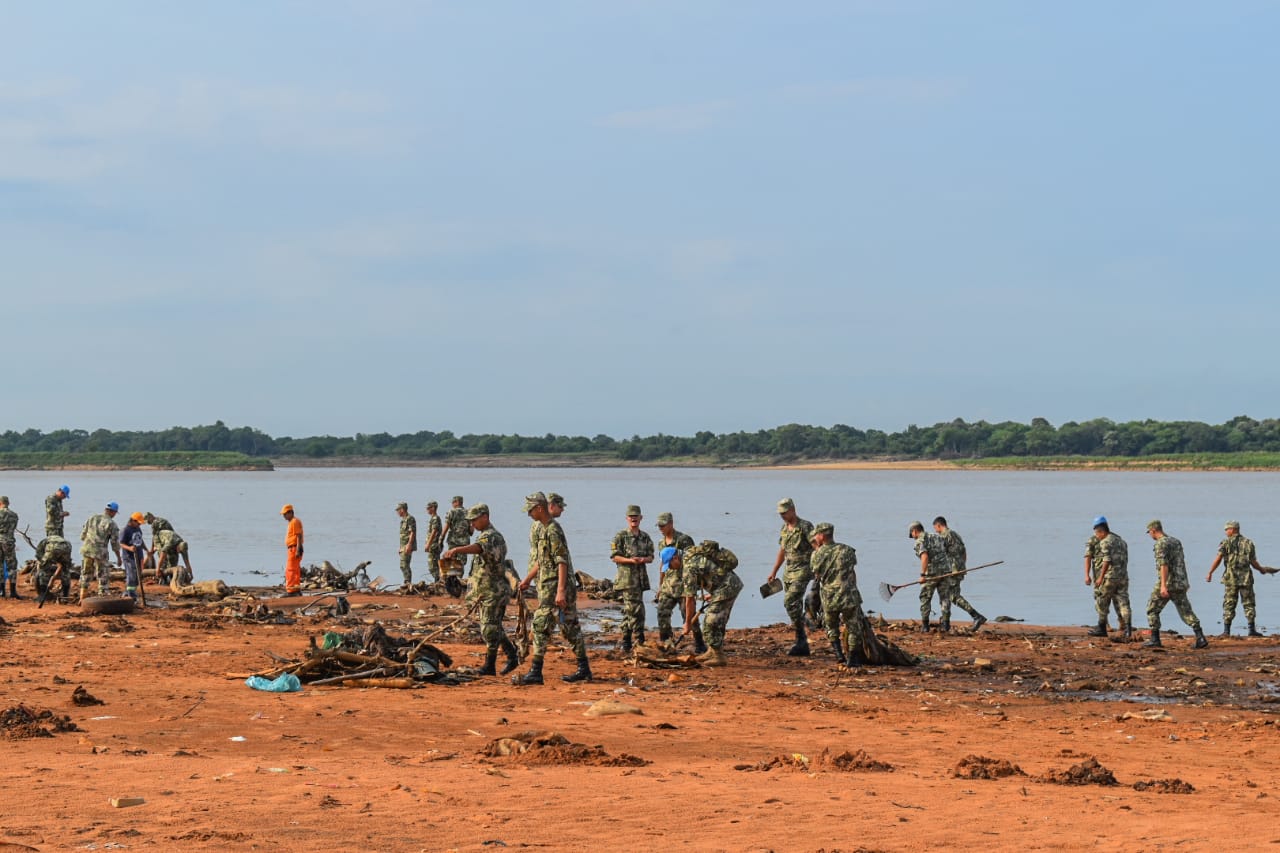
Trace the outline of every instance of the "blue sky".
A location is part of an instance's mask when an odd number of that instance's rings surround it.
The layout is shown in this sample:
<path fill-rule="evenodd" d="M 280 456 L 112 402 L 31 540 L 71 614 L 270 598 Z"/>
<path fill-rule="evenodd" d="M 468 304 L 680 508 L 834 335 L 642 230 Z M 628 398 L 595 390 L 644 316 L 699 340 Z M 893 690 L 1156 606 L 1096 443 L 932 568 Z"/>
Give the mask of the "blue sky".
<path fill-rule="evenodd" d="M 8 391 L 3 427 L 148 429 L 225 420 L 282 435 L 429 430 L 627 435 L 753 429 L 791 422 L 895 429 L 946 420 L 1223 419 L 1277 415 L 1277 115 L 1273 103 L 1280 7 L 1272 3 L 764 2 L 335 2 L 8 4 L 0 40 L 0 227 Z"/>

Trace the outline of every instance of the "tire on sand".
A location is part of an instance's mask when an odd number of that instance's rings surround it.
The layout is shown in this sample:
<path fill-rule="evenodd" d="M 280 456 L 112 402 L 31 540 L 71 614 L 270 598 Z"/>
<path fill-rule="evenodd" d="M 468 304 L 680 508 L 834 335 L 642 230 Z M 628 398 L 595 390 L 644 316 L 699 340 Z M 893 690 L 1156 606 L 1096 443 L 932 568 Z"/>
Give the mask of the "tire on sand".
<path fill-rule="evenodd" d="M 81 611 L 88 614 L 111 615 L 121 615 L 134 612 L 135 603 L 132 599 L 125 597 L 102 596 L 86 597 L 81 603 Z"/>

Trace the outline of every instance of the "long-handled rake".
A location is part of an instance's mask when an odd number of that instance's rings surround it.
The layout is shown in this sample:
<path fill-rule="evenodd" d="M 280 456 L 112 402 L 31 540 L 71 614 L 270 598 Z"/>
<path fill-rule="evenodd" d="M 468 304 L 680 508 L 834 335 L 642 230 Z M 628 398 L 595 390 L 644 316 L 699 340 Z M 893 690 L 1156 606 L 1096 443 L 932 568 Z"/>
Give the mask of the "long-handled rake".
<path fill-rule="evenodd" d="M 918 580 L 898 585 L 891 585 L 885 582 L 881 582 L 879 588 L 880 595 L 884 601 L 888 602 L 897 591 L 906 587 L 944 578 L 962 576 L 977 570 L 1002 564 L 1003 560 L 972 567 L 961 571 L 928 577 L 924 580 Z"/>

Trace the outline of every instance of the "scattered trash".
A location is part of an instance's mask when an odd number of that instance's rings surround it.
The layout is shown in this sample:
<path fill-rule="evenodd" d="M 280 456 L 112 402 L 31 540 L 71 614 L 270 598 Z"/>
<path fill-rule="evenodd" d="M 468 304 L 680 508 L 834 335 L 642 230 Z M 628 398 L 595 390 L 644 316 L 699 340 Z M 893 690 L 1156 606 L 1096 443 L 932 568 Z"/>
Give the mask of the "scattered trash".
<path fill-rule="evenodd" d="M 145 803 L 145 799 L 141 797 L 118 797 L 109 799 L 109 804 L 114 808 L 123 808 L 141 805 Z"/>
<path fill-rule="evenodd" d="M 291 673 L 284 673 L 274 679 L 268 679 L 261 676 L 252 676 L 245 681 L 246 685 L 256 690 L 281 693 L 288 692 L 298 692 L 303 688 L 300 679 Z"/>
<path fill-rule="evenodd" d="M 87 706 L 104 705 L 105 702 L 88 693 L 82 686 L 77 686 L 73 691 L 71 699 L 72 703 L 77 706 Z"/>
<path fill-rule="evenodd" d="M 233 742 L 244 742 L 248 739 L 243 736 L 233 736 L 228 739 Z"/>
<path fill-rule="evenodd" d="M 643 710 L 635 706 L 611 699 L 603 699 L 594 703 L 583 712 L 583 716 L 592 717 L 610 716 L 631 714 L 638 715 L 643 715 Z"/>

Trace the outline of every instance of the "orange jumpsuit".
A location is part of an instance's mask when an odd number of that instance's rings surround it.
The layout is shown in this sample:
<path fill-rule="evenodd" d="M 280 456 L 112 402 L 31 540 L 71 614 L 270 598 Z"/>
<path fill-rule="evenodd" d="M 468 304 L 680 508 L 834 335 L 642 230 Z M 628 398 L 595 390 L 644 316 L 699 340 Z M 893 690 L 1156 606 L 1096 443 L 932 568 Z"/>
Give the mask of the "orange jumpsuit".
<path fill-rule="evenodd" d="M 300 520 L 295 516 L 288 523 L 286 538 L 287 559 L 285 573 L 285 586 L 287 595 L 300 592 L 301 582 L 301 564 L 304 541 L 303 526 Z"/>

